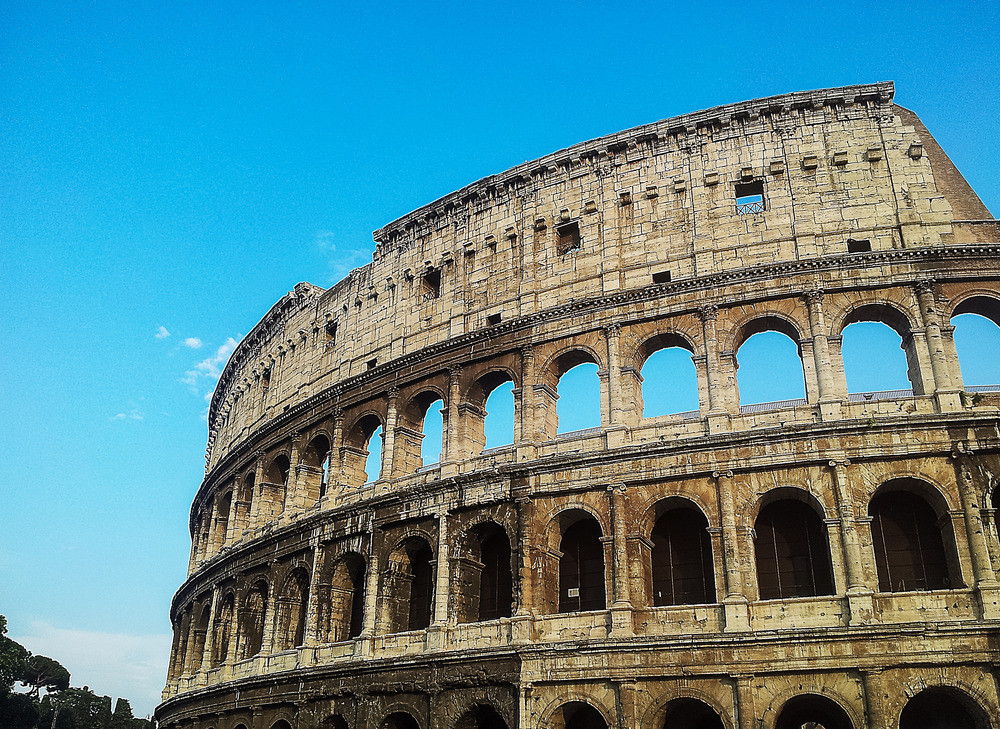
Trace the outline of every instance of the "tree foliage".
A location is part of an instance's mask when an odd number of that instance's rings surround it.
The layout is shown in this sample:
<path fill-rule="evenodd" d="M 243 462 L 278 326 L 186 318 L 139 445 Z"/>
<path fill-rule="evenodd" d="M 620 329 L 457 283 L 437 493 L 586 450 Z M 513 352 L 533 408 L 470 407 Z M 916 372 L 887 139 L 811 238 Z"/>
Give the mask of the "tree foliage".
<path fill-rule="evenodd" d="M 14 682 L 20 679 L 29 654 L 27 650 L 18 643 L 6 637 L 7 623 L 5 616 L 0 615 L 0 698 L 5 697 L 10 693 Z"/>
<path fill-rule="evenodd" d="M 65 690 L 69 687 L 70 673 L 59 663 L 53 659 L 40 655 L 31 655 L 26 662 L 20 678 L 20 682 L 30 687 L 32 695 L 37 699 L 42 688 L 49 692 Z"/>

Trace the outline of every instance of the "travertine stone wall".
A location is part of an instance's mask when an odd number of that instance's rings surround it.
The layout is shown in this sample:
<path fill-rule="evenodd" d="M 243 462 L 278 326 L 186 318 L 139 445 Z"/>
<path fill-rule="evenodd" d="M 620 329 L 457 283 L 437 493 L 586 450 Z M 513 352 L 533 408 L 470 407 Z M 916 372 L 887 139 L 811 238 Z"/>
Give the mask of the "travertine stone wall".
<path fill-rule="evenodd" d="M 770 729 L 808 720 L 831 727 L 896 727 L 907 708 L 937 706 L 986 728 L 1000 712 L 994 663 L 1000 616 L 1000 548 L 994 509 L 1000 501 L 1000 394 L 965 389 L 950 319 L 974 311 L 1000 323 L 1000 227 L 914 114 L 893 104 L 891 83 L 783 95 L 691 114 L 587 142 L 472 184 L 376 231 L 373 261 L 327 291 L 304 283 L 281 299 L 238 347 L 225 369 L 210 408 L 206 475 L 192 506 L 190 574 L 173 600 L 174 645 L 159 720 L 164 727 L 443 727 L 661 727 L 701 711 L 711 726 Z M 806 390 L 803 400 L 748 405 L 740 401 L 735 354 L 750 335 L 780 331 L 797 343 Z M 848 393 L 841 351 L 842 330 L 855 321 L 883 321 L 902 337 L 911 389 L 884 393 Z M 698 411 L 643 418 L 643 363 L 657 350 L 675 345 L 690 350 L 697 374 Z M 557 434 L 559 377 L 582 361 L 598 365 L 601 427 Z M 484 451 L 485 399 L 501 383 L 513 382 L 514 444 Z M 444 421 L 442 462 L 424 465 L 419 452 L 427 408 L 440 399 Z M 889 503 L 923 524 L 925 537 L 892 536 Z M 368 482 L 363 471 L 370 437 L 382 427 L 382 474 Z M 663 550 L 668 521 L 699 553 L 687 562 Z M 898 551 L 917 550 L 922 575 L 900 577 Z M 664 599 L 664 574 L 698 588 Z M 762 193 L 756 207 L 738 208 L 736 190 Z"/>

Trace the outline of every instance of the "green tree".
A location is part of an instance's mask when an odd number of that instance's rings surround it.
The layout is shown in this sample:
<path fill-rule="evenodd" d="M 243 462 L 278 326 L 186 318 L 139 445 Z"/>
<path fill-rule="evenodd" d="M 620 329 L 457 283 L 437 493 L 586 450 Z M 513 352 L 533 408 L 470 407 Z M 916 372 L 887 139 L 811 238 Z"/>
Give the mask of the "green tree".
<path fill-rule="evenodd" d="M 38 724 L 39 712 L 35 700 L 29 695 L 12 692 L 6 696 L 0 698 L 0 729 L 35 729 Z"/>
<path fill-rule="evenodd" d="M 128 699 L 118 698 L 111 718 L 110 729 L 133 729 L 134 716 Z"/>
<path fill-rule="evenodd" d="M 22 674 L 24 665 L 29 655 L 28 651 L 18 643 L 6 637 L 7 623 L 6 617 L 0 614 L 0 697 L 6 697 L 10 692 L 14 682 L 18 680 Z"/>
<path fill-rule="evenodd" d="M 60 691 L 69 688 L 70 673 L 59 663 L 53 659 L 39 655 L 30 655 L 26 662 L 19 681 L 31 688 L 31 694 L 37 701 L 42 687 L 48 692 Z"/>
<path fill-rule="evenodd" d="M 54 702 L 56 708 L 57 716 L 66 713 L 72 716 L 74 729 L 108 729 L 111 718 L 111 699 L 107 696 L 97 696 L 85 685 L 83 688 L 70 688 L 59 692 Z M 60 729 L 57 721 L 56 728 Z"/>

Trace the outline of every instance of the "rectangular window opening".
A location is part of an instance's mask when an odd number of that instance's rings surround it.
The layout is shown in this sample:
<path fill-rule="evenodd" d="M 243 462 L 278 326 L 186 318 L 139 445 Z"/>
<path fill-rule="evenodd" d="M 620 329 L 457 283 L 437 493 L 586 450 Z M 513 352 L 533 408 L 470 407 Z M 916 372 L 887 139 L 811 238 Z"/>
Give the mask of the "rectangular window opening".
<path fill-rule="evenodd" d="M 764 212 L 765 208 L 764 191 L 763 181 L 755 180 L 750 180 L 752 181 L 736 183 L 735 187 L 736 207 L 737 214 L 742 215 L 756 214 Z"/>
<path fill-rule="evenodd" d="M 333 345 L 336 341 L 337 327 L 337 322 L 328 322 L 325 329 L 326 333 L 326 340 L 329 345 Z"/>
<path fill-rule="evenodd" d="M 377 365 L 377 358 L 374 358 L 367 361 L 366 366 L 367 370 L 371 370 L 375 368 Z"/>
<path fill-rule="evenodd" d="M 866 239 L 861 240 L 849 239 L 847 241 L 847 248 L 849 253 L 870 252 L 872 249 L 870 240 Z"/>
<path fill-rule="evenodd" d="M 558 255 L 563 255 L 573 250 L 581 248 L 581 239 L 579 225 L 576 221 L 557 226 L 557 251 Z"/>
<path fill-rule="evenodd" d="M 487 316 L 486 318 L 488 326 L 495 326 L 501 322 L 501 313 L 496 313 Z"/>
<path fill-rule="evenodd" d="M 660 271 L 652 274 L 652 280 L 654 284 L 662 284 L 670 282 L 671 278 L 671 274 L 670 271 Z"/>
<path fill-rule="evenodd" d="M 441 268 L 429 269 L 422 278 L 422 283 L 421 288 L 424 300 L 436 299 L 440 297 L 441 278 Z"/>

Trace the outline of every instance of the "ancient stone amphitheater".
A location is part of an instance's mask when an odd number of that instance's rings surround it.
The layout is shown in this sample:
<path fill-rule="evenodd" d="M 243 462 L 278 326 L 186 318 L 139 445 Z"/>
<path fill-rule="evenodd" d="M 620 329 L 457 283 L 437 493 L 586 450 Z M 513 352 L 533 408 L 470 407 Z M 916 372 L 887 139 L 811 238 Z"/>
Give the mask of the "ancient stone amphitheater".
<path fill-rule="evenodd" d="M 1000 551 L 993 511 L 1000 500 L 1000 393 L 964 386 L 950 318 L 975 312 L 1000 323 L 1000 227 L 917 117 L 894 103 L 891 82 L 776 96 L 694 113 L 586 142 L 471 184 L 376 231 L 374 260 L 328 290 L 303 283 L 275 304 L 230 357 L 210 406 L 206 476 L 191 507 L 191 568 L 172 603 L 173 651 L 158 721 L 168 729 L 288 729 L 705 728 L 720 729 L 997 727 L 1000 644 Z M 855 322 L 884 322 L 901 337 L 911 389 L 849 393 L 841 352 L 842 332 Z M 736 370 L 742 344 L 768 330 L 788 335 L 799 354 L 805 398 L 768 403 L 741 403 Z M 688 350 L 698 409 L 644 418 L 644 397 L 662 385 L 642 377 L 647 359 L 671 347 Z M 586 362 L 597 369 L 600 427 L 561 433 L 558 402 L 562 375 Z M 487 400 L 498 393 L 513 401 L 512 444 L 486 448 Z M 443 418 L 443 455 L 435 464 L 421 458 L 425 418 Z M 381 472 L 365 473 L 366 458 L 381 442 Z"/>

